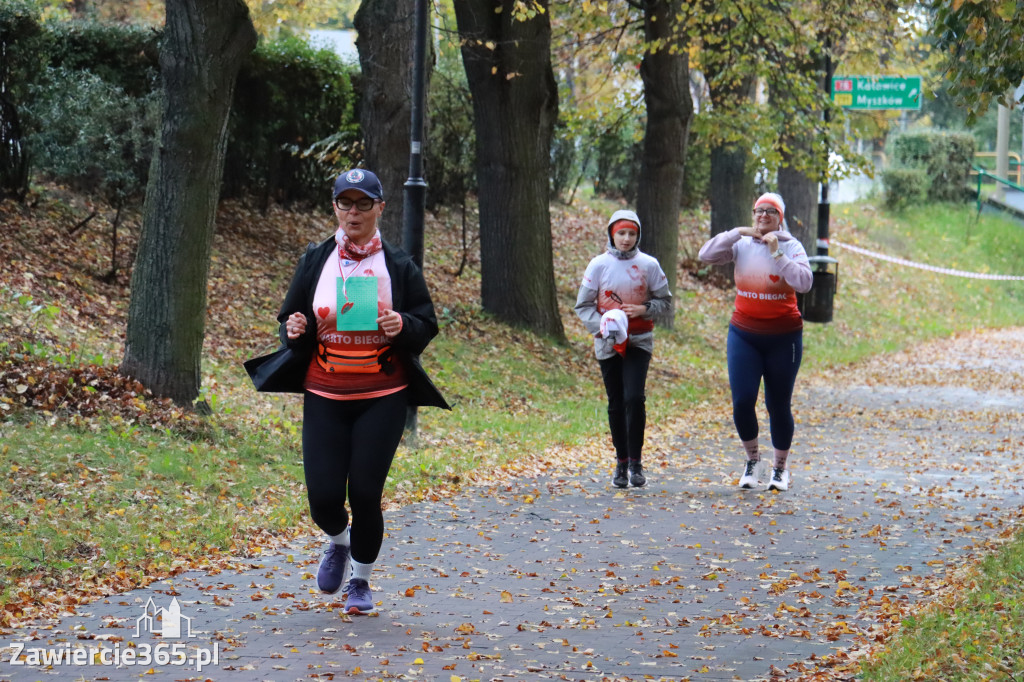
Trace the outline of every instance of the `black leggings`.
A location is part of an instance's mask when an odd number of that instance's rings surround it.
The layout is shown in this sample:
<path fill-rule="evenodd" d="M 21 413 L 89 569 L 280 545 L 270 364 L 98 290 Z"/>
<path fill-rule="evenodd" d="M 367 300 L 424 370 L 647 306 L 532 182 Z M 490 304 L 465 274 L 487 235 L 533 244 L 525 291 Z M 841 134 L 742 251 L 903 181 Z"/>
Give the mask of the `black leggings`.
<path fill-rule="evenodd" d="M 307 392 L 304 399 L 303 420 L 303 463 L 311 516 L 316 525 L 330 536 L 344 532 L 349 520 L 345 507 L 346 494 L 352 510 L 351 548 L 352 558 L 359 563 L 370 564 L 375 562 L 383 542 L 384 524 L 381 504 L 384 487 L 392 461 L 403 434 L 407 407 L 407 391 L 403 391 L 377 398 L 361 400 L 332 400 Z"/>
<path fill-rule="evenodd" d="M 624 357 L 616 353 L 613 357 L 599 361 L 608 399 L 608 418 L 613 443 L 618 461 L 623 462 L 627 460 L 640 461 L 644 441 L 646 421 L 645 398 L 645 385 L 651 356 L 649 352 L 635 348 L 628 348 Z"/>

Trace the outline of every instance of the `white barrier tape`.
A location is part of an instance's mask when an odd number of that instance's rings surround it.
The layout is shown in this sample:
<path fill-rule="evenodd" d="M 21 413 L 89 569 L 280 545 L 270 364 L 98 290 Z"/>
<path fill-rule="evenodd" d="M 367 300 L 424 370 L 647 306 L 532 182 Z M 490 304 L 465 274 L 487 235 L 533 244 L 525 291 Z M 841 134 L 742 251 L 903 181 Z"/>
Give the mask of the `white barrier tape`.
<path fill-rule="evenodd" d="M 890 256 L 841 242 L 833 238 L 832 243 L 846 249 L 874 258 L 898 264 L 938 273 L 974 279 L 997 280 L 1015 280 L 1024 281 L 1024 276 L 1012 275 L 1001 275 L 970 272 L 947 268 L 943 268 L 915 262 L 900 258 Z"/>

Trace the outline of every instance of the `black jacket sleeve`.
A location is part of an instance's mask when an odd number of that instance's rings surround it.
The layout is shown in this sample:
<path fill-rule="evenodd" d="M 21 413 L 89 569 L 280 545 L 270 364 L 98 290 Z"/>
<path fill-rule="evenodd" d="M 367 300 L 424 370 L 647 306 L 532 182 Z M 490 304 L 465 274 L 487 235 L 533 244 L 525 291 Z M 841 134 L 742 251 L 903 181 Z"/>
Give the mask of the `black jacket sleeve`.
<path fill-rule="evenodd" d="M 312 297 L 315 290 L 315 282 L 310 282 L 314 270 L 317 277 L 331 248 L 325 246 L 325 241 L 318 245 L 310 244 L 304 254 L 299 260 L 277 318 L 279 325 L 279 338 L 282 345 L 295 349 L 313 348 L 316 340 L 316 327 L 312 309 Z M 297 339 L 292 340 L 287 338 L 286 321 L 294 312 L 302 312 L 306 317 L 306 332 Z"/>

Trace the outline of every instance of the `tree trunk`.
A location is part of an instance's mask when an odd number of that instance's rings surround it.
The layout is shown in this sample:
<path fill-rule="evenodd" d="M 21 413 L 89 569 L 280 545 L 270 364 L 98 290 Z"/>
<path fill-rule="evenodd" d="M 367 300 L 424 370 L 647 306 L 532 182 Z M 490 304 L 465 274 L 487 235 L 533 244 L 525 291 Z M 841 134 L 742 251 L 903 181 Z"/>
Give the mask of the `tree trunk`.
<path fill-rule="evenodd" d="M 6 96 L 7 85 L 2 79 L 7 77 L 0 72 L 0 200 L 11 197 L 21 201 L 28 192 L 28 162 L 24 146 L 17 108 Z M 6 44 L 0 39 L 0 59 L 6 61 Z M 6 66 L 0 64 L 0 71 Z"/>
<path fill-rule="evenodd" d="M 389 209 L 382 214 L 378 225 L 385 239 L 396 245 L 402 244 L 404 185 L 409 176 L 413 50 L 415 30 L 415 0 L 362 0 L 354 19 L 362 78 L 360 121 L 363 134 L 365 166 L 377 174 L 382 183 Z M 427 75 L 431 71 L 428 58 Z"/>
<path fill-rule="evenodd" d="M 812 130 L 800 136 L 783 136 L 782 141 L 784 148 L 781 165 L 778 171 L 778 192 L 786 203 L 786 221 L 793 236 L 800 240 L 809 256 L 816 254 L 818 207 L 820 192 L 820 171 L 804 170 L 810 168 L 823 168 L 827 163 L 827 158 L 815 158 L 816 153 L 820 154 L 820 146 L 816 149 L 818 131 Z M 827 91 L 826 85 L 831 76 L 823 67 L 823 57 L 818 54 L 795 60 L 786 67 L 791 70 L 797 70 L 814 78 L 817 82 L 819 90 Z M 783 98 L 787 96 L 780 87 L 772 90 L 772 98 Z M 821 118 L 821 112 L 811 110 L 803 114 L 809 117 Z"/>
<path fill-rule="evenodd" d="M 157 395 L 171 398 L 179 404 L 190 404 L 199 394 L 201 354 L 205 325 L 207 281 L 215 215 L 223 167 L 227 123 L 237 71 L 243 58 L 255 47 L 257 37 L 244 0 L 166 0 L 166 25 L 160 59 L 164 95 L 159 147 L 155 150 L 146 194 L 142 231 L 133 274 L 125 353 L 120 372 L 136 378 Z"/>
<path fill-rule="evenodd" d="M 793 236 L 801 242 L 808 254 L 816 254 L 818 191 L 819 183 L 803 171 L 793 168 L 789 161 L 791 155 L 783 153 L 783 166 L 778 169 L 778 193 L 782 196 L 786 206 L 786 221 Z M 799 141 L 790 139 L 789 146 L 794 147 L 801 144 L 808 145 L 807 141 Z"/>
<path fill-rule="evenodd" d="M 643 4 L 645 41 L 649 45 L 641 64 L 647 120 L 642 156 L 637 204 L 637 210 L 643 229 L 641 249 L 658 259 L 669 280 L 671 291 L 675 291 L 677 275 L 679 220 L 688 137 L 693 108 L 689 87 L 689 72 L 686 34 L 676 18 L 684 15 L 688 3 L 683 0 L 645 0 Z M 658 321 L 659 325 L 672 328 L 674 319 L 674 303 L 667 314 Z"/>
<path fill-rule="evenodd" d="M 748 145 L 742 144 L 724 143 L 713 147 L 710 154 L 710 171 L 709 194 L 711 213 L 711 224 L 710 235 L 714 236 L 737 226 L 751 225 L 752 219 L 751 211 L 755 197 L 755 184 L 750 172 L 750 154 Z M 719 114 L 734 111 L 741 107 L 750 106 L 754 80 L 748 77 L 735 88 L 720 86 L 711 87 L 711 101 Z"/>
<path fill-rule="evenodd" d="M 710 156 L 710 172 L 709 191 L 710 213 L 710 236 L 714 236 L 738 226 L 752 225 L 751 210 L 755 199 L 754 184 L 748 173 L 750 153 L 744 148 L 733 145 L 720 145 L 711 149 Z M 734 263 L 714 267 L 729 283 L 734 282 Z"/>
<path fill-rule="evenodd" d="M 709 190 L 710 212 L 710 236 L 714 236 L 738 226 L 752 225 L 751 210 L 756 196 L 754 181 L 750 174 L 750 153 L 748 147 L 742 144 L 721 143 L 711 148 Z M 710 62 L 705 68 L 705 75 L 708 79 L 710 98 L 717 116 L 727 116 L 740 108 L 750 106 L 754 88 L 754 78 L 748 77 L 737 82 L 727 77 L 719 78 L 715 68 L 716 62 Z M 734 280 L 734 263 L 715 267 L 731 284 Z M 723 32 L 732 29 L 735 22 L 731 19 L 727 19 L 717 27 Z"/>
<path fill-rule="evenodd" d="M 752 225 L 752 209 L 755 198 L 755 186 L 749 168 L 750 154 L 746 148 L 733 145 L 720 145 L 711 150 L 710 198 L 711 208 L 711 224 L 710 235 L 713 236 L 738 226 Z"/>
<path fill-rule="evenodd" d="M 564 341 L 564 331 L 558 311 L 553 269 L 549 206 L 550 142 L 557 113 L 557 90 L 550 62 L 550 26 L 546 0 L 539 0 L 545 11 L 530 18 L 515 17 L 516 0 L 500 0 L 497 13 L 494 0 L 456 0 L 454 4 L 462 46 L 461 50 L 474 107 L 481 235 L 482 307 L 506 322 Z"/>

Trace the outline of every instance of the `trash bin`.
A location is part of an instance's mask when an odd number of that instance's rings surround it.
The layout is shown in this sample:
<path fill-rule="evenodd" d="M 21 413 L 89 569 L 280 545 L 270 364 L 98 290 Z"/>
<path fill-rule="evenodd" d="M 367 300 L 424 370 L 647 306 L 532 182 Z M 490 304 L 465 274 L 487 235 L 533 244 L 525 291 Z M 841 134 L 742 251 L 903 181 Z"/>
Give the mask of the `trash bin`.
<path fill-rule="evenodd" d="M 833 300 L 836 292 L 838 280 L 838 261 L 834 258 L 827 256 L 812 256 L 808 258 L 813 276 L 811 288 L 807 293 L 797 293 L 797 302 L 800 311 L 805 321 L 825 323 L 833 320 Z"/>

